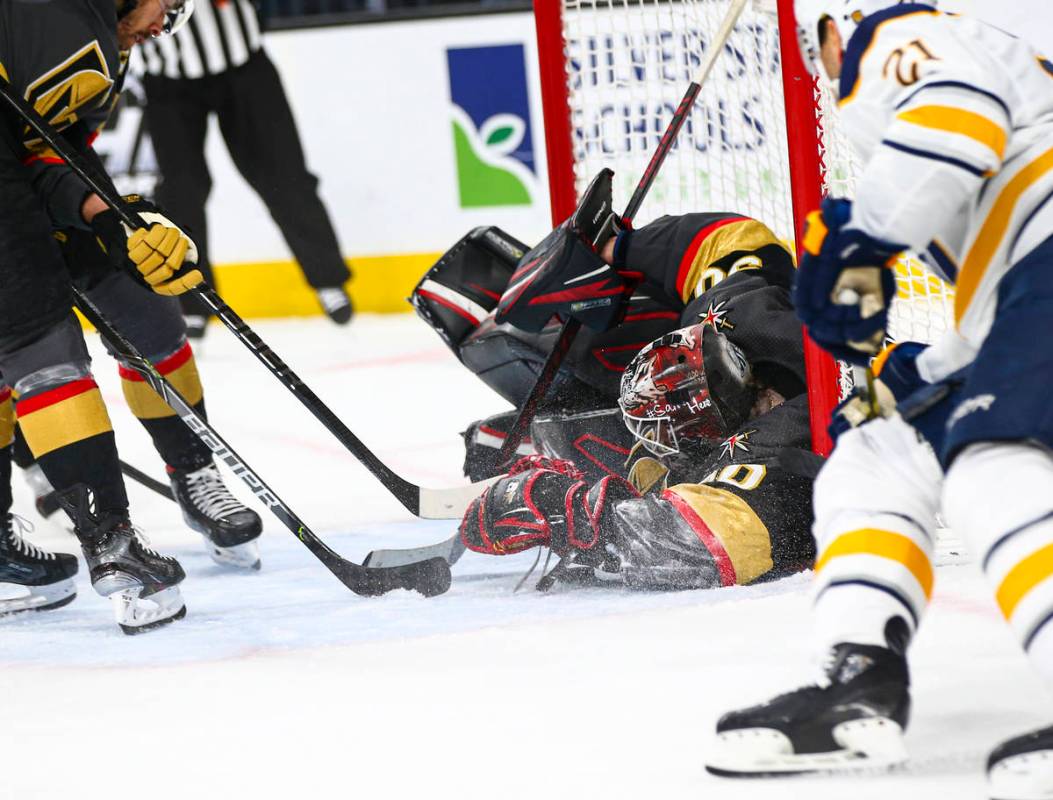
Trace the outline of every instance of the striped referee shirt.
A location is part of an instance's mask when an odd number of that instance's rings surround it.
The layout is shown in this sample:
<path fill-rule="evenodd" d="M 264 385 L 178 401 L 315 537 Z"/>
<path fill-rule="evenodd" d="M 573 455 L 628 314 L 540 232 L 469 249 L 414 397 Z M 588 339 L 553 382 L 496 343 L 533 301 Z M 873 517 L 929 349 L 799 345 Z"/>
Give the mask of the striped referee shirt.
<path fill-rule="evenodd" d="M 140 47 L 147 73 L 174 79 L 185 78 L 192 79 L 220 73 L 243 64 L 261 47 L 261 35 L 256 11 L 250 0 L 196 0 L 195 9 L 187 24 L 174 35 L 161 37 L 143 43 Z"/>

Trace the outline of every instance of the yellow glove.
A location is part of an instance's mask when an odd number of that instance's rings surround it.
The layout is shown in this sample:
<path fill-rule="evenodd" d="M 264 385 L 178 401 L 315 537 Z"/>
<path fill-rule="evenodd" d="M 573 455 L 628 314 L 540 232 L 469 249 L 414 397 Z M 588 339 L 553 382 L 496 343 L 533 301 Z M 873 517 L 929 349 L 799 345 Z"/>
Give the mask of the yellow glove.
<path fill-rule="evenodd" d="M 162 213 L 158 207 L 135 194 L 124 197 L 126 211 L 137 215 L 148 226 L 133 230 L 120 221 L 116 212 L 111 209 L 95 214 L 90 223 L 103 249 L 117 268 L 134 269 L 133 275 L 156 293 L 168 296 L 183 294 L 203 282 L 203 275 L 196 268 L 198 253 L 196 246 L 188 235 Z"/>

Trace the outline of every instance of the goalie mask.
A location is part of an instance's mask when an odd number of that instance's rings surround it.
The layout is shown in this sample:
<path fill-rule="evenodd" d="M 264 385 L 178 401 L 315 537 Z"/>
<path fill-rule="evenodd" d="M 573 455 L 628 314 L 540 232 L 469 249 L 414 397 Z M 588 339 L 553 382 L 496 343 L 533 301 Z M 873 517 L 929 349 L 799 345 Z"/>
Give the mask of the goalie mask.
<path fill-rule="evenodd" d="M 750 365 L 741 350 L 722 333 L 710 325 L 697 324 L 662 336 L 641 350 L 623 373 L 619 403 L 625 423 L 634 436 L 649 451 L 660 457 L 679 453 L 689 442 L 715 444 L 733 433 L 748 417 L 756 392 L 752 385 Z"/>

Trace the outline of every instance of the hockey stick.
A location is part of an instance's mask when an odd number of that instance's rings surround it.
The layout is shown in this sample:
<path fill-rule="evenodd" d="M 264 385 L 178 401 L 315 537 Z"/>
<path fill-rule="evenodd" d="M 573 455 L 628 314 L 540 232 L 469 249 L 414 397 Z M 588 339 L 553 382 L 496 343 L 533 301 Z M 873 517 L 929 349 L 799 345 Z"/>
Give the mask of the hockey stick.
<path fill-rule="evenodd" d="M 410 512 L 419 517 L 434 519 L 459 519 L 471 501 L 493 481 L 485 481 L 465 486 L 438 489 L 418 486 L 400 476 L 383 463 L 260 338 L 222 299 L 211 287 L 203 285 L 194 289 L 198 294 L 242 344 L 250 350 L 267 368 Z M 93 172 L 47 122 L 14 93 L 7 81 L 0 77 L 0 95 L 53 151 L 117 214 L 122 223 L 134 230 L 142 226 L 142 221 L 134 218 L 128 213 L 120 199 L 97 179 Z"/>
<path fill-rule="evenodd" d="M 123 474 L 156 493 L 170 500 L 175 500 L 170 487 L 120 459 L 120 469 Z"/>
<path fill-rule="evenodd" d="M 640 179 L 627 205 L 622 218 L 624 228 L 630 227 L 676 139 L 695 101 L 747 4 L 751 0 L 732 0 L 728 12 L 704 56 L 695 78 L 689 85 Z M 511 428 L 498 454 L 498 463 L 505 467 L 509 465 L 559 370 L 564 358 L 569 351 L 581 327 L 581 322 L 571 317 L 564 322 L 557 340 Z M 761 0 L 752 0 L 757 5 Z"/>
<path fill-rule="evenodd" d="M 410 565 L 391 568 L 366 567 L 344 559 L 320 540 L 294 512 L 285 504 L 208 423 L 130 342 L 117 332 L 87 296 L 74 286 L 73 291 L 76 305 L 88 321 L 96 328 L 125 364 L 136 371 L 179 416 L 195 435 L 252 490 L 253 494 L 343 583 L 358 595 L 377 596 L 395 589 L 411 589 L 427 596 L 442 594 L 449 588 L 451 578 L 447 562 L 440 558 L 432 558 Z"/>

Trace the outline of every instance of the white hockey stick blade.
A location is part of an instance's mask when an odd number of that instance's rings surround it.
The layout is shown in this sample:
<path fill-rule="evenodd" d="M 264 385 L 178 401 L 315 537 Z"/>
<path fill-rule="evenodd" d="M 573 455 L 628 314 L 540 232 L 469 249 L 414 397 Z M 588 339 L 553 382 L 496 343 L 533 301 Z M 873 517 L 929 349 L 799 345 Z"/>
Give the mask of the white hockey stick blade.
<path fill-rule="evenodd" d="M 364 561 L 362 566 L 375 567 L 387 567 L 402 566 L 438 557 L 442 558 L 452 565 L 459 559 L 466 549 L 458 533 L 449 539 L 432 545 L 405 549 L 383 549 L 370 552 Z"/>
<path fill-rule="evenodd" d="M 420 487 L 419 496 L 419 517 L 427 519 L 461 519 L 471 502 L 492 484 L 504 476 L 500 475 L 461 487 L 454 487 L 439 489 Z"/>

